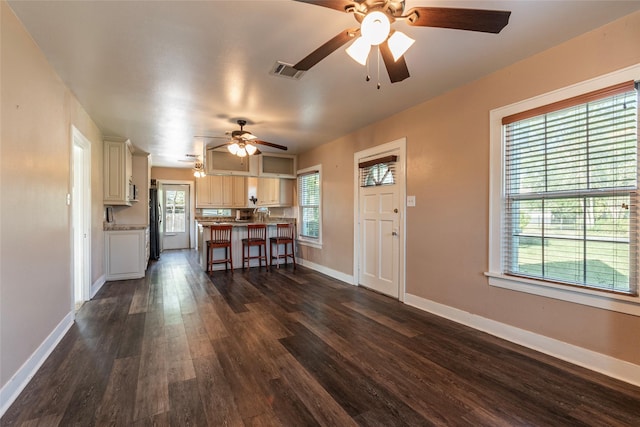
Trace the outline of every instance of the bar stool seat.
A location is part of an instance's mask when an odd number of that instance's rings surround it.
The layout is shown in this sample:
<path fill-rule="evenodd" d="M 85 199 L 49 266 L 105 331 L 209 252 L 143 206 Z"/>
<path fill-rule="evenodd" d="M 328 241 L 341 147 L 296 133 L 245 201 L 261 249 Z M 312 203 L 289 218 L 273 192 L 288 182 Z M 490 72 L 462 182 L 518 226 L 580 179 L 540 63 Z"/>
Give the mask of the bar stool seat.
<path fill-rule="evenodd" d="M 245 261 L 248 268 L 249 267 L 251 259 L 259 259 L 259 267 L 262 267 L 262 261 L 264 260 L 265 267 L 268 271 L 266 238 L 266 224 L 247 224 L 247 237 L 242 239 L 243 251 L 243 270 L 245 267 Z M 258 255 L 251 256 L 251 247 L 258 246 Z M 264 254 L 262 253 L 264 248 Z"/>
<path fill-rule="evenodd" d="M 280 264 L 279 260 L 284 258 L 286 266 L 288 262 L 288 258 L 292 258 L 294 269 L 296 269 L 295 248 L 295 227 L 293 223 L 276 224 L 276 236 L 270 238 L 270 265 L 273 266 L 273 260 L 276 259 L 276 266 L 278 269 Z M 284 245 L 284 254 L 280 254 L 280 245 Z M 291 252 L 288 251 L 289 243 L 291 246 Z M 275 256 L 274 253 L 274 244 L 275 246 Z"/>
<path fill-rule="evenodd" d="M 212 271 L 215 264 L 225 263 L 225 272 L 229 267 L 233 273 L 232 239 L 231 238 L 233 226 L 231 225 L 214 225 L 210 227 L 210 240 L 207 241 L 207 272 Z M 221 259 L 214 259 L 214 248 L 225 248 L 225 256 Z"/>

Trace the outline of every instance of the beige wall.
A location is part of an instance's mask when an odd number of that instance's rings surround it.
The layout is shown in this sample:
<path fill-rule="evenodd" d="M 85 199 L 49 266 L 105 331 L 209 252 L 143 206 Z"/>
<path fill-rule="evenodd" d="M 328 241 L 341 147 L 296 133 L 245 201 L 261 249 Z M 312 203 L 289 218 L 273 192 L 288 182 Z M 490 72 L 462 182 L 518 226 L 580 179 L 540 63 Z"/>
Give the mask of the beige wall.
<path fill-rule="evenodd" d="M 179 168 L 157 167 L 151 167 L 151 179 L 166 180 L 174 180 L 195 181 L 196 179 L 194 177 L 192 168 Z"/>
<path fill-rule="evenodd" d="M 640 365 L 640 318 L 562 301 L 491 287 L 483 275 L 488 269 L 489 133 L 489 110 L 519 101 L 629 66 L 640 63 L 640 13 L 635 13 L 595 31 L 591 32 L 460 88 L 331 142 L 299 156 L 299 167 L 304 168 L 319 163 L 323 164 L 323 250 L 304 248 L 300 251 L 304 258 L 347 274 L 353 274 L 353 187 L 339 184 L 353 182 L 353 152 L 407 136 L 407 194 L 417 196 L 417 207 L 407 209 L 407 260 L 406 283 L 407 293 Z"/>
<path fill-rule="evenodd" d="M 91 186 L 92 196 L 92 281 L 103 277 L 102 137 L 98 128 L 56 74 L 5 2 L 1 2 L 1 87 L 0 251 L 0 385 L 4 386 L 59 323 L 72 309 L 71 252 L 71 210 L 66 204 L 66 196 L 70 192 L 70 168 L 72 151 L 71 125 L 75 125 L 92 144 Z"/>

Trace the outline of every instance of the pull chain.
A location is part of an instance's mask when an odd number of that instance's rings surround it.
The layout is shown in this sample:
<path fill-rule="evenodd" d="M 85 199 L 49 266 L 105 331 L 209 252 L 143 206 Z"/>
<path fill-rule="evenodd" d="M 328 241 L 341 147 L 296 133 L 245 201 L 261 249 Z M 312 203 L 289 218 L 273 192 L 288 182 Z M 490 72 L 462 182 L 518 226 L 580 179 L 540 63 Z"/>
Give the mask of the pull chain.
<path fill-rule="evenodd" d="M 377 89 L 379 90 L 381 86 L 380 81 L 380 49 L 378 45 L 377 54 L 377 77 L 378 82 L 377 85 Z"/>

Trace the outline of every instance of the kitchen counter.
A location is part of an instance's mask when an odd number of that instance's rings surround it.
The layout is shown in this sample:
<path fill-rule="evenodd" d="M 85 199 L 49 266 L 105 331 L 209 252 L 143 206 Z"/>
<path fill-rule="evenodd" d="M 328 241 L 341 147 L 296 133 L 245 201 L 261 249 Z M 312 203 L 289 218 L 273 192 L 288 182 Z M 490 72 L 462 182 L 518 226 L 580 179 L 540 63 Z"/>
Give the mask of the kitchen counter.
<path fill-rule="evenodd" d="M 122 231 L 141 230 L 145 230 L 149 225 L 135 224 L 122 224 L 106 223 L 106 221 L 103 225 L 103 231 Z"/>
<path fill-rule="evenodd" d="M 200 220 L 196 221 L 197 227 L 197 244 L 199 263 L 205 272 L 207 268 L 206 251 L 207 251 L 206 242 L 210 237 L 210 232 L 208 228 L 213 225 L 233 225 L 231 241 L 232 239 L 232 245 L 233 269 L 242 268 L 242 238 L 246 238 L 246 226 L 250 224 L 267 224 L 267 248 L 269 245 L 269 237 L 276 236 L 276 225 L 284 223 L 295 223 L 295 219 L 291 218 L 281 219 L 277 220 L 274 218 L 266 222 L 244 221 L 230 221 Z M 218 251 L 224 251 L 224 249 L 215 249 L 216 258 L 220 258 L 223 255 Z M 258 266 L 258 260 L 254 259 L 250 261 L 250 267 Z M 214 270 L 224 269 L 224 264 L 214 265 Z M 251 251 L 257 251 L 257 247 L 253 247 Z M 278 261 L 283 262 L 283 260 Z"/>

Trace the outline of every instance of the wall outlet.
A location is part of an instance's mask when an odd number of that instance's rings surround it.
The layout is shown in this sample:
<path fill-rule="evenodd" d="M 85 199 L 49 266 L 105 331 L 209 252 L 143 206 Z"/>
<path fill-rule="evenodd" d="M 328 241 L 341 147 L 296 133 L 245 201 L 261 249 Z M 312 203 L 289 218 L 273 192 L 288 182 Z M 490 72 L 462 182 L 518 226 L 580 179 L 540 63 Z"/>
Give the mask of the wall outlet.
<path fill-rule="evenodd" d="M 410 207 L 415 207 L 416 205 L 416 196 L 407 196 L 407 206 Z"/>

